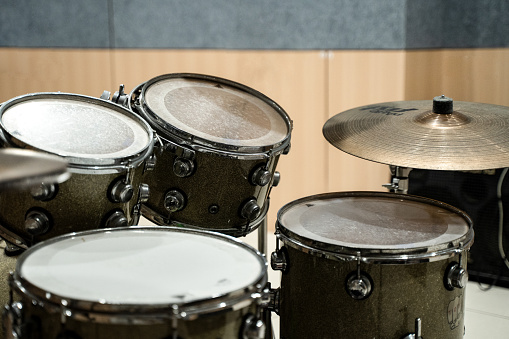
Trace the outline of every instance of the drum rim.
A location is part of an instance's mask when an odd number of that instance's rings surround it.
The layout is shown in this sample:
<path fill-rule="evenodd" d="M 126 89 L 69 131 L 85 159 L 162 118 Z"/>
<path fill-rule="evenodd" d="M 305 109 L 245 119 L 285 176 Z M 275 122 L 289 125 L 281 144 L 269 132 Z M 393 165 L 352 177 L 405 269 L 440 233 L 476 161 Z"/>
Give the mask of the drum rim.
<path fill-rule="evenodd" d="M 131 226 L 125 227 L 97 229 L 66 234 L 41 242 L 31 247 L 20 255 L 16 263 L 16 268 L 9 278 L 9 285 L 14 289 L 22 293 L 38 303 L 60 312 L 63 307 L 71 311 L 70 317 L 88 316 L 92 314 L 100 314 L 98 322 L 109 322 L 113 319 L 119 320 L 123 318 L 138 319 L 142 322 L 152 323 L 172 319 L 193 319 L 202 315 L 242 308 L 251 304 L 256 293 L 260 293 L 268 281 L 267 262 L 260 252 L 249 245 L 233 237 L 214 232 L 168 226 Z M 243 248 L 255 256 L 260 264 L 261 269 L 255 281 L 240 289 L 213 296 L 211 298 L 179 303 L 143 304 L 105 303 L 98 300 L 94 301 L 78 300 L 45 291 L 32 283 L 20 274 L 21 268 L 27 257 L 40 248 L 68 239 L 86 235 L 110 232 L 139 231 L 144 230 L 193 234 L 216 238 L 236 245 Z"/>
<path fill-rule="evenodd" d="M 6 144 L 11 147 L 32 149 L 38 151 L 48 154 L 52 154 L 65 159 L 68 163 L 69 172 L 86 174 L 95 173 L 117 173 L 122 172 L 129 168 L 137 167 L 150 156 L 153 150 L 154 140 L 153 130 L 146 121 L 126 108 L 107 100 L 79 94 L 60 92 L 41 92 L 37 93 L 30 93 L 13 98 L 7 101 L 0 106 L 0 139 Z M 3 121 L 3 115 L 10 107 L 23 102 L 27 102 L 31 100 L 46 99 L 52 99 L 54 98 L 72 101 L 83 102 L 100 106 L 113 110 L 137 122 L 145 131 L 149 140 L 147 144 L 138 151 L 130 155 L 118 158 L 90 158 L 65 155 L 48 151 L 40 148 L 36 145 L 26 143 L 10 133 L 5 127 Z"/>
<path fill-rule="evenodd" d="M 226 152 L 246 154 L 267 153 L 265 152 L 277 153 L 281 153 L 289 146 L 293 127 L 293 122 L 283 108 L 271 99 L 262 93 L 252 88 L 237 82 L 216 76 L 194 73 L 171 73 L 158 76 L 140 84 L 134 88 L 129 96 L 128 105 L 131 110 L 136 111 L 151 125 L 155 132 L 168 139 L 177 143 L 190 146 L 198 150 L 203 149 L 208 150 L 215 149 Z M 287 128 L 287 134 L 282 140 L 272 145 L 260 146 L 239 146 L 216 142 L 196 136 L 171 125 L 157 115 L 158 114 L 149 108 L 144 99 L 148 88 L 159 81 L 179 78 L 185 78 L 220 83 L 225 85 L 247 93 L 261 100 L 271 107 L 284 121 Z M 134 101 L 135 97 L 140 101 L 137 105 Z"/>
<path fill-rule="evenodd" d="M 371 191 L 348 191 L 344 192 L 331 192 L 308 196 L 290 202 L 281 207 L 277 214 L 276 229 L 275 233 L 277 238 L 282 240 L 284 244 L 306 253 L 335 260 L 344 261 L 360 260 L 365 263 L 388 264 L 409 264 L 436 261 L 451 257 L 470 248 L 474 240 L 473 220 L 465 212 L 451 205 L 432 199 L 413 195 Z M 467 222 L 468 232 L 453 241 L 436 245 L 431 247 L 425 246 L 420 247 L 391 249 L 363 248 L 356 248 L 327 243 L 299 235 L 283 225 L 280 220 L 285 212 L 300 203 L 332 198 L 340 198 L 343 197 L 380 197 L 407 200 L 430 204 L 450 211 L 462 217 Z"/>

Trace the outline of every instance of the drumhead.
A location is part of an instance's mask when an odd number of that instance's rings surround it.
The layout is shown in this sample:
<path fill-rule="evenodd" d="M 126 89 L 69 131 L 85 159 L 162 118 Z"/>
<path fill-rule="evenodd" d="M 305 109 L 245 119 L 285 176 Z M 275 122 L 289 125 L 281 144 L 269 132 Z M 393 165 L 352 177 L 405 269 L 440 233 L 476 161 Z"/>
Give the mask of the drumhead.
<path fill-rule="evenodd" d="M 146 122 L 126 109 L 107 101 L 78 95 L 59 93 L 37 93 L 12 99 L 0 108 L 0 123 L 2 128 L 8 135 L 10 143 L 20 146 L 27 145 L 32 148 L 66 158 L 69 162 L 69 168 L 75 168 L 93 166 L 115 166 L 127 162 L 138 163 L 145 158 L 150 151 L 153 138 L 151 129 Z"/>
<path fill-rule="evenodd" d="M 173 74 L 157 77 L 143 85 L 141 100 L 145 109 L 150 113 L 147 119 L 155 123 L 164 134 L 174 134 L 187 139 L 191 139 L 196 143 L 200 143 L 230 150 L 234 148 L 247 149 L 256 149 L 283 144 L 289 137 L 291 126 L 290 120 L 282 108 L 260 93 L 252 89 L 235 82 L 215 77 L 195 74 Z"/>
<path fill-rule="evenodd" d="M 343 192 L 312 196 L 300 199 L 286 205 L 278 212 L 278 231 L 292 244 L 304 249 L 312 248 L 347 256 L 355 256 L 359 251 L 364 258 L 375 257 L 381 259 L 394 260 L 393 255 L 399 256 L 401 260 L 406 261 L 410 255 L 422 258 L 434 257 L 454 251 L 461 247 L 469 247 L 473 238 L 472 222 L 468 216 L 454 207 L 429 199 L 393 193 L 371 192 Z"/>
<path fill-rule="evenodd" d="M 44 299 L 54 299 L 59 304 L 65 299 L 69 305 L 80 303 L 96 311 L 108 306 L 114 310 L 123 305 L 138 305 L 146 308 L 180 306 L 195 302 L 225 298 L 222 302 L 228 303 L 228 298 L 244 294 L 266 278 L 266 263 L 262 256 L 252 248 L 231 237 L 213 233 L 172 227 L 130 227 L 82 232 L 58 237 L 35 246 L 26 251 L 17 262 L 16 273 L 20 282 L 28 292 Z"/>

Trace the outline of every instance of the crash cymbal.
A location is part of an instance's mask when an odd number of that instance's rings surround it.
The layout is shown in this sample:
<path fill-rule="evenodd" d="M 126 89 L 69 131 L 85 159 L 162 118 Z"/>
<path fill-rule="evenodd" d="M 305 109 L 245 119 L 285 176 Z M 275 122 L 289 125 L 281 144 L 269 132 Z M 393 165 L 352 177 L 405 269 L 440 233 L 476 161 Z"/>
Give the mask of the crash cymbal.
<path fill-rule="evenodd" d="M 342 151 L 367 160 L 403 167 L 439 170 L 482 170 L 509 167 L 509 107 L 489 104 L 466 102 L 454 102 L 449 98 L 443 96 L 427 101 L 409 101 L 389 102 L 359 107 L 338 114 L 329 119 L 323 126 L 323 133 L 328 142 Z"/>
<path fill-rule="evenodd" d="M 5 148 L 0 150 L 0 190 L 9 189 L 17 189 L 29 187 L 40 184 L 41 182 L 52 183 L 57 183 L 65 181 L 71 176 L 67 169 L 67 162 L 57 156 L 25 149 Z"/>

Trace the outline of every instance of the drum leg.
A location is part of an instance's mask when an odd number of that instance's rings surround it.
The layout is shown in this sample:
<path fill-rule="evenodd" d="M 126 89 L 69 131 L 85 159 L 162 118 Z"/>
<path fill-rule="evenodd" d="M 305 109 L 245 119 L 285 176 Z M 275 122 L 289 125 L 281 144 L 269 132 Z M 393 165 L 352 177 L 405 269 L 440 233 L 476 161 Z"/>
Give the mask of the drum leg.
<path fill-rule="evenodd" d="M 265 256 L 266 256 L 267 248 L 267 244 L 266 246 L 267 240 L 267 216 L 265 216 L 262 220 L 260 225 L 258 228 L 258 249 L 261 254 Z"/>

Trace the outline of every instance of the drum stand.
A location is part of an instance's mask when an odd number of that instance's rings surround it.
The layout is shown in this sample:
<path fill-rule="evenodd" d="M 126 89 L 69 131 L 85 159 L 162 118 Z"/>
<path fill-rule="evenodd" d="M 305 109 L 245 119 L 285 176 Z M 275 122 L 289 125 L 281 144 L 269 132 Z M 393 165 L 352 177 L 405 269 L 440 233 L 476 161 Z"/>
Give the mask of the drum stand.
<path fill-rule="evenodd" d="M 262 220 L 258 228 L 258 251 L 267 259 L 267 215 Z M 272 327 L 272 323 L 271 319 L 272 315 L 272 311 L 266 308 L 262 310 L 262 319 L 265 325 L 265 334 L 264 339 L 274 339 L 274 332 Z M 270 289 L 270 282 L 268 286 Z"/>

